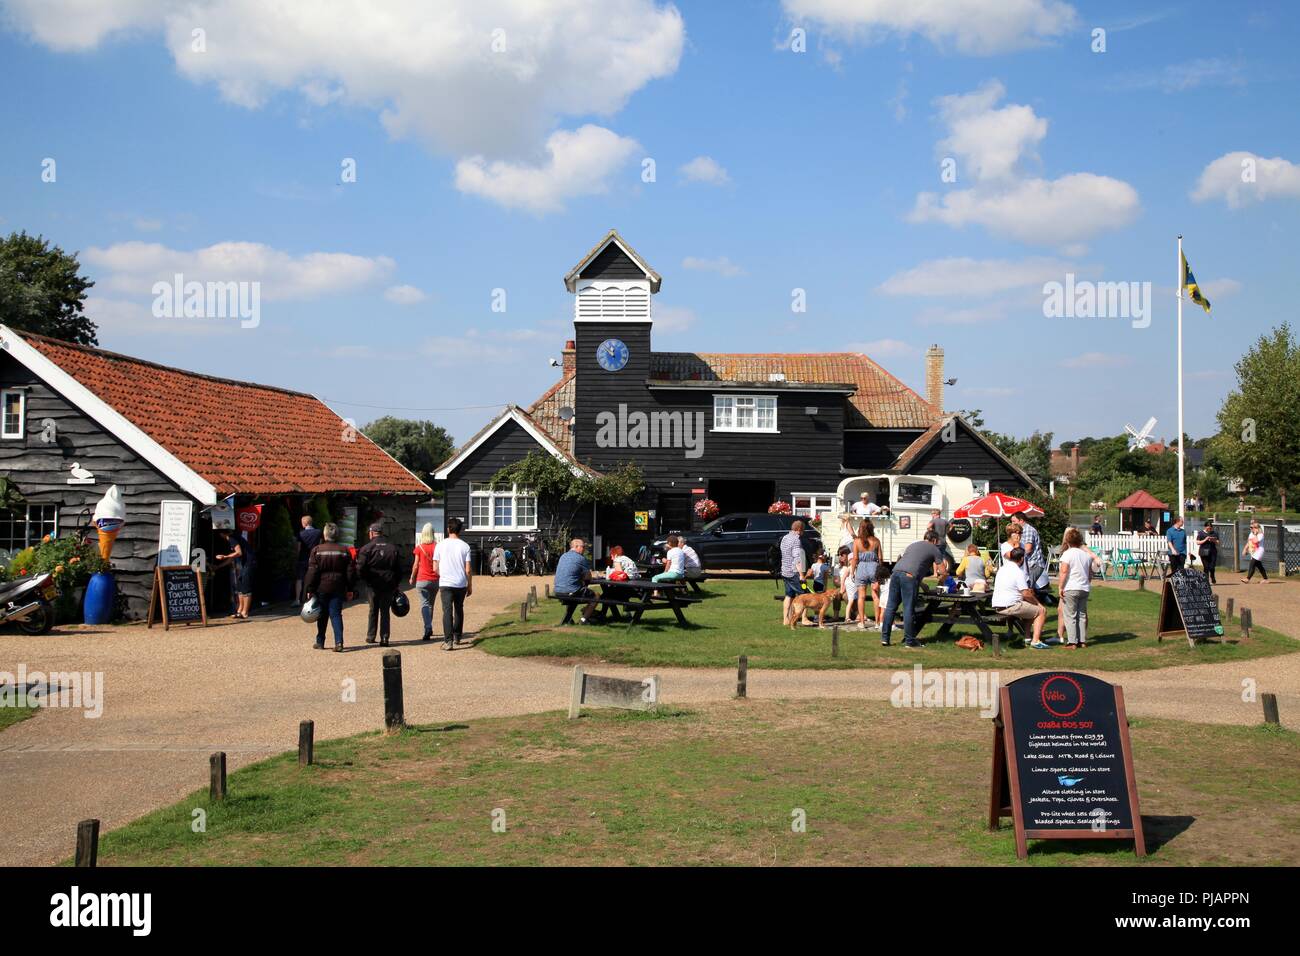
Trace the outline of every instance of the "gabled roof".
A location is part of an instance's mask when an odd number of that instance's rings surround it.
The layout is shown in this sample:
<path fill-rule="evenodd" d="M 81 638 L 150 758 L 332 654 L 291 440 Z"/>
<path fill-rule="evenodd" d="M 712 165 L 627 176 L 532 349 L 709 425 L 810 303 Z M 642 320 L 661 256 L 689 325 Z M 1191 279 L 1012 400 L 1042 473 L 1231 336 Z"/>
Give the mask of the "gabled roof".
<path fill-rule="evenodd" d="M 564 279 L 566 289 L 571 293 L 576 291 L 576 283 L 581 273 L 609 244 L 614 243 L 642 270 L 650 281 L 652 293 L 659 293 L 662 281 L 660 275 L 621 237 L 615 229 L 611 229 L 566 275 Z"/>
<path fill-rule="evenodd" d="M 767 383 L 772 375 L 784 375 L 784 384 L 819 383 L 831 386 L 850 385 L 855 389 L 848 401 L 845 428 L 927 428 L 942 414 L 939 410 L 864 354 L 852 352 L 828 353 L 706 353 L 656 352 L 651 355 L 651 378 L 672 381 L 705 381 Z"/>
<path fill-rule="evenodd" d="M 1116 508 L 1135 509 L 1154 509 L 1165 510 L 1169 508 L 1168 504 L 1158 500 L 1145 490 L 1140 490 L 1133 493 L 1115 505 Z"/>
<path fill-rule="evenodd" d="M 429 493 L 429 486 L 310 394 L 185 371 L 100 349 L 0 327 L 0 344 L 17 360 L 76 407 L 202 504 L 211 504 L 231 494 L 346 493 Z"/>
<path fill-rule="evenodd" d="M 954 422 L 963 429 L 990 454 L 1002 463 L 1028 486 L 1042 492 L 1041 487 L 1023 470 L 959 415 L 946 415 L 920 435 L 908 446 L 903 450 L 889 470 L 901 473 L 914 473 L 916 464 L 941 438 L 943 431 L 949 422 Z"/>
<path fill-rule="evenodd" d="M 548 453 L 567 464 L 574 473 L 595 476 L 598 472 L 578 462 L 568 450 L 550 434 L 541 428 L 529 414 L 517 406 L 512 404 L 459 448 L 455 454 L 436 469 L 433 476 L 438 480 L 448 480 L 453 472 L 476 450 L 489 438 L 508 423 L 513 422 L 519 425 Z"/>

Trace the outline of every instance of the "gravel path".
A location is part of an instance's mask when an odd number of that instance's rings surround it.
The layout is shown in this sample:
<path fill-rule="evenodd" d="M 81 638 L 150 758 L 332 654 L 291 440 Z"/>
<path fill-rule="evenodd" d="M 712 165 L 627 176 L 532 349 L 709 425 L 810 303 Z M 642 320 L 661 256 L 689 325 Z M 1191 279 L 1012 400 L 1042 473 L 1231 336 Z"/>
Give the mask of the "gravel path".
<path fill-rule="evenodd" d="M 218 622 L 207 629 L 73 628 L 41 638 L 0 634 L 0 670 L 91 671 L 104 672 L 104 714 L 89 720 L 79 711 L 50 708 L 0 734 L 0 865 L 45 864 L 70 856 L 77 821 L 94 815 L 108 830 L 206 786 L 209 753 L 226 750 L 230 770 L 296 746 L 299 720 L 314 719 L 317 739 L 345 736 L 382 727 L 381 648 L 363 643 L 365 607 L 345 610 L 346 654 L 310 650 L 312 630 L 293 619 L 264 618 L 242 623 Z M 497 657 L 469 648 L 444 653 L 440 644 L 403 640 L 392 645 L 402 651 L 406 718 L 415 724 L 540 712 L 567 707 L 571 669 L 549 661 Z M 1278 692 L 1283 723 L 1300 730 L 1300 654 L 1224 665 L 1192 666 L 1120 674 L 1130 714 L 1245 725 L 1260 721 L 1260 703 L 1242 701 L 1242 680 L 1253 679 L 1259 690 Z M 834 697 L 885 700 L 892 690 L 889 671 L 752 670 L 747 689 L 752 698 Z M 715 669 L 660 668 L 664 700 L 685 703 L 725 700 L 735 693 L 735 672 Z M 1256 620 L 1300 637 L 1300 587 L 1286 584 L 1249 589 Z M 479 627 L 501 607 L 519 603 L 534 579 L 480 579 L 467 606 L 467 631 Z M 622 666 L 598 665 L 599 673 L 645 675 Z M 418 631 L 417 617 L 401 620 L 398 635 Z"/>

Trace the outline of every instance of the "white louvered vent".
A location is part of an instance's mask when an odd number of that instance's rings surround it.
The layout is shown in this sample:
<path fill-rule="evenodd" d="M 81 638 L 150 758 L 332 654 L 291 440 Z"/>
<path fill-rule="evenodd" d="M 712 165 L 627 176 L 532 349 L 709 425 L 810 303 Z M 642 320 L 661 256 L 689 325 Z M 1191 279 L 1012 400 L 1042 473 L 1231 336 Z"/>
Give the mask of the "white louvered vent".
<path fill-rule="evenodd" d="M 646 320 L 651 318 L 651 293 L 644 283 L 603 283 L 579 289 L 575 296 L 575 319 L 581 321 L 610 320 Z"/>

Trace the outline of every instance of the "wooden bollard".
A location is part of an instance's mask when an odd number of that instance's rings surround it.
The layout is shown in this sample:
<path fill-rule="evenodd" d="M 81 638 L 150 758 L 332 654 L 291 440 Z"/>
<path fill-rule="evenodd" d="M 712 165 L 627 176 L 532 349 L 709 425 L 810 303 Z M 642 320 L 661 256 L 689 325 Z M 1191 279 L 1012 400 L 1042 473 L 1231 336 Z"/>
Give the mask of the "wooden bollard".
<path fill-rule="evenodd" d="M 1270 724 L 1279 725 L 1280 721 L 1277 697 L 1275 693 L 1262 693 L 1261 698 L 1265 723 Z"/>
<path fill-rule="evenodd" d="M 79 822 L 77 828 L 75 859 L 75 866 L 92 868 L 97 866 L 97 856 L 100 820 L 96 819 L 88 819 Z"/>
<path fill-rule="evenodd" d="M 550 584 L 546 584 L 544 587 L 545 598 L 550 599 L 551 595 L 551 588 Z"/>
<path fill-rule="evenodd" d="M 743 699 L 747 697 L 747 655 L 741 655 L 738 660 L 737 691 L 737 697 Z"/>
<path fill-rule="evenodd" d="M 404 724 L 404 710 L 400 651 L 390 651 L 383 654 L 382 665 L 384 701 L 384 715 L 385 727 L 389 730 L 400 729 Z"/>
<path fill-rule="evenodd" d="M 1146 590 L 1146 578 L 1145 574 L 1139 574 L 1137 578 L 1137 584 L 1138 590 Z"/>
<path fill-rule="evenodd" d="M 305 766 L 314 764 L 314 721 L 305 720 L 300 722 L 299 733 L 298 756 L 299 764 Z"/>
<path fill-rule="evenodd" d="M 1243 607 L 1240 614 L 1242 635 L 1245 639 L 1250 637 L 1250 632 L 1253 626 L 1253 613 L 1251 609 L 1247 607 Z"/>
<path fill-rule="evenodd" d="M 519 610 L 519 618 L 520 622 L 526 622 L 528 619 L 528 609 L 529 605 L 527 599 L 526 601 L 521 602 Z"/>
<path fill-rule="evenodd" d="M 1230 597 L 1227 599 L 1226 610 L 1226 615 L 1228 620 L 1231 621 L 1234 615 L 1235 598 Z"/>
<path fill-rule="evenodd" d="M 839 654 L 839 629 L 837 625 L 832 626 L 831 658 L 838 658 Z"/>
<path fill-rule="evenodd" d="M 224 800 L 227 795 L 227 788 L 226 755 L 223 751 L 210 755 L 210 799 L 215 800 Z"/>
<path fill-rule="evenodd" d="M 531 608 L 536 608 L 538 604 L 538 598 L 536 586 L 532 585 L 529 592 L 529 604 Z"/>

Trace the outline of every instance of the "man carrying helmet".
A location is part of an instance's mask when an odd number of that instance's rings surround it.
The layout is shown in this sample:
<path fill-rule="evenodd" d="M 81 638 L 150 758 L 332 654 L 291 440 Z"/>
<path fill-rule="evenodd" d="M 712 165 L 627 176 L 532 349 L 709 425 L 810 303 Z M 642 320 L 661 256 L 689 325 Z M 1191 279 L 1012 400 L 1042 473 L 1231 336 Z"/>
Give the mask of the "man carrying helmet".
<path fill-rule="evenodd" d="M 352 598 L 357 578 L 357 569 L 349 551 L 338 543 L 338 526 L 331 522 L 322 529 L 324 541 L 311 551 L 304 581 L 304 593 L 317 604 L 315 621 L 318 627 L 314 649 L 323 649 L 326 629 L 329 622 L 333 622 L 335 641 L 334 652 L 341 652 L 343 648 L 343 632 L 342 607 L 345 600 Z M 304 608 L 304 617 L 308 617 L 308 608 Z"/>
<path fill-rule="evenodd" d="M 358 551 L 356 566 L 358 574 L 369 587 L 368 599 L 369 607 L 366 642 L 375 643 L 377 633 L 381 645 L 388 646 L 390 637 L 390 611 L 400 575 L 400 554 L 398 548 L 383 536 L 383 523 L 377 522 L 369 527 L 369 542 Z"/>

